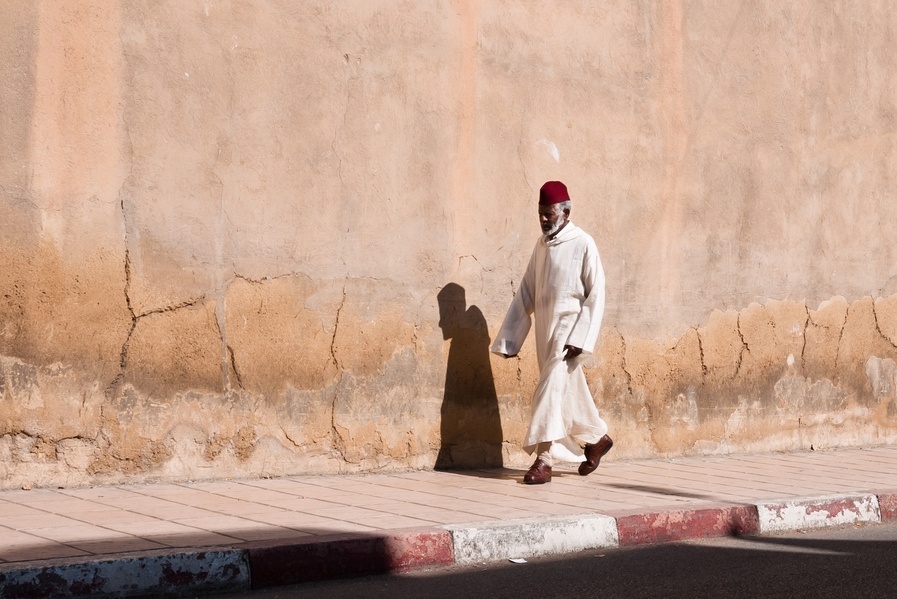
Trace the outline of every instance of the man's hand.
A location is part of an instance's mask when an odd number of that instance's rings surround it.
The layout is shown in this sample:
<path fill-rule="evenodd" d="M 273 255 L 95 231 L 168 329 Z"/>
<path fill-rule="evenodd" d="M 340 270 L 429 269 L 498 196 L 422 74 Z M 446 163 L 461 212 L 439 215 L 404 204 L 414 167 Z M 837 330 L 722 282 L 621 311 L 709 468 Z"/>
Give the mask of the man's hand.
<path fill-rule="evenodd" d="M 582 353 L 582 349 L 569 345 L 564 345 L 564 351 L 565 353 L 563 357 L 564 361 L 574 358 L 578 356 Z"/>

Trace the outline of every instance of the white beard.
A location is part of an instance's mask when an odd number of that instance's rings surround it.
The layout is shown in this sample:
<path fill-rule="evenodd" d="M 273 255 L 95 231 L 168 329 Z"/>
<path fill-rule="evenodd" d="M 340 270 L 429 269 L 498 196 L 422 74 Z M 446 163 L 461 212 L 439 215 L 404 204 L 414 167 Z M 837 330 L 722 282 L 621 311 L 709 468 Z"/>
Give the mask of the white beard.
<path fill-rule="evenodd" d="M 550 237 L 558 232 L 559 229 L 564 225 L 566 221 L 563 221 L 559 219 L 554 225 L 548 232 L 544 233 L 545 237 Z"/>

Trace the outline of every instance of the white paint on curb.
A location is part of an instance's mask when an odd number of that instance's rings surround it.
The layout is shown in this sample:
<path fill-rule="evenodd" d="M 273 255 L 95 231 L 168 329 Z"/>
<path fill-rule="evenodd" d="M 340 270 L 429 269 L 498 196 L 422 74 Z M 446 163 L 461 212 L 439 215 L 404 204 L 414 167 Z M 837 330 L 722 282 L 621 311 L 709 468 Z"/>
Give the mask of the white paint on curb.
<path fill-rule="evenodd" d="M 800 499 L 757 504 L 760 532 L 765 533 L 843 525 L 861 522 L 881 522 L 880 510 L 877 497 L 870 494 L 855 496 L 834 496 L 826 498 Z"/>
<path fill-rule="evenodd" d="M 595 548 L 614 547 L 619 545 L 616 521 L 613 517 L 598 515 L 572 516 L 550 517 L 536 521 L 531 519 L 467 525 L 449 525 L 445 527 L 452 533 L 455 562 L 460 564 L 509 559 L 513 557 L 531 557 L 543 555 L 567 553 Z"/>

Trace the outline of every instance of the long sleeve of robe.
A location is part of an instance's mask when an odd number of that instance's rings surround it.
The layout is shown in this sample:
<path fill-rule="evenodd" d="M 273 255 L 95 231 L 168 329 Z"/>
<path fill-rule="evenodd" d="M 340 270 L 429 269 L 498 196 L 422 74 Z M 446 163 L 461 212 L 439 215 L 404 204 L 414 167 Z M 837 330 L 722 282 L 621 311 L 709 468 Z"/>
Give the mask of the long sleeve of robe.
<path fill-rule="evenodd" d="M 520 285 L 491 349 L 496 354 L 517 355 L 530 331 L 534 327 L 540 379 L 532 398 L 532 420 L 522 448 L 531 453 L 540 442 L 554 441 L 567 448 L 573 459 L 582 459 L 581 444 L 597 442 L 607 431 L 607 425 L 599 416 L 582 369 L 582 357 L 563 361 L 564 345 L 570 345 L 582 349 L 584 355 L 592 353 L 598 340 L 605 302 L 605 276 L 596 244 L 586 232 L 569 222 L 554 239 L 548 240 L 543 236 L 537 242 Z"/>

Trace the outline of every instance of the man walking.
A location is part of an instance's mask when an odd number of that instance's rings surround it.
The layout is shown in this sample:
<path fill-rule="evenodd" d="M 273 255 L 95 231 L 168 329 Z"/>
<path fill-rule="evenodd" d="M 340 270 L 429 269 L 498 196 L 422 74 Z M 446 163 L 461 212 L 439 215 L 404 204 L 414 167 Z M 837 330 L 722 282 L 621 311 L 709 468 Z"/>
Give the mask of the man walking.
<path fill-rule="evenodd" d="M 571 203 L 565 184 L 549 180 L 540 189 L 538 212 L 543 236 L 537 241 L 522 281 L 490 351 L 508 358 L 516 357 L 535 319 L 536 348 L 540 379 L 532 398 L 532 420 L 522 448 L 529 453 L 536 453 L 536 460 L 523 478 L 525 484 L 543 484 L 552 480 L 552 444 L 561 444 L 582 460 L 578 472 L 582 475 L 590 474 L 613 445 L 592 398 L 582 367 L 582 354 L 591 354 L 598 340 L 605 302 L 605 277 L 597 247 L 592 237 L 569 221 Z"/>

